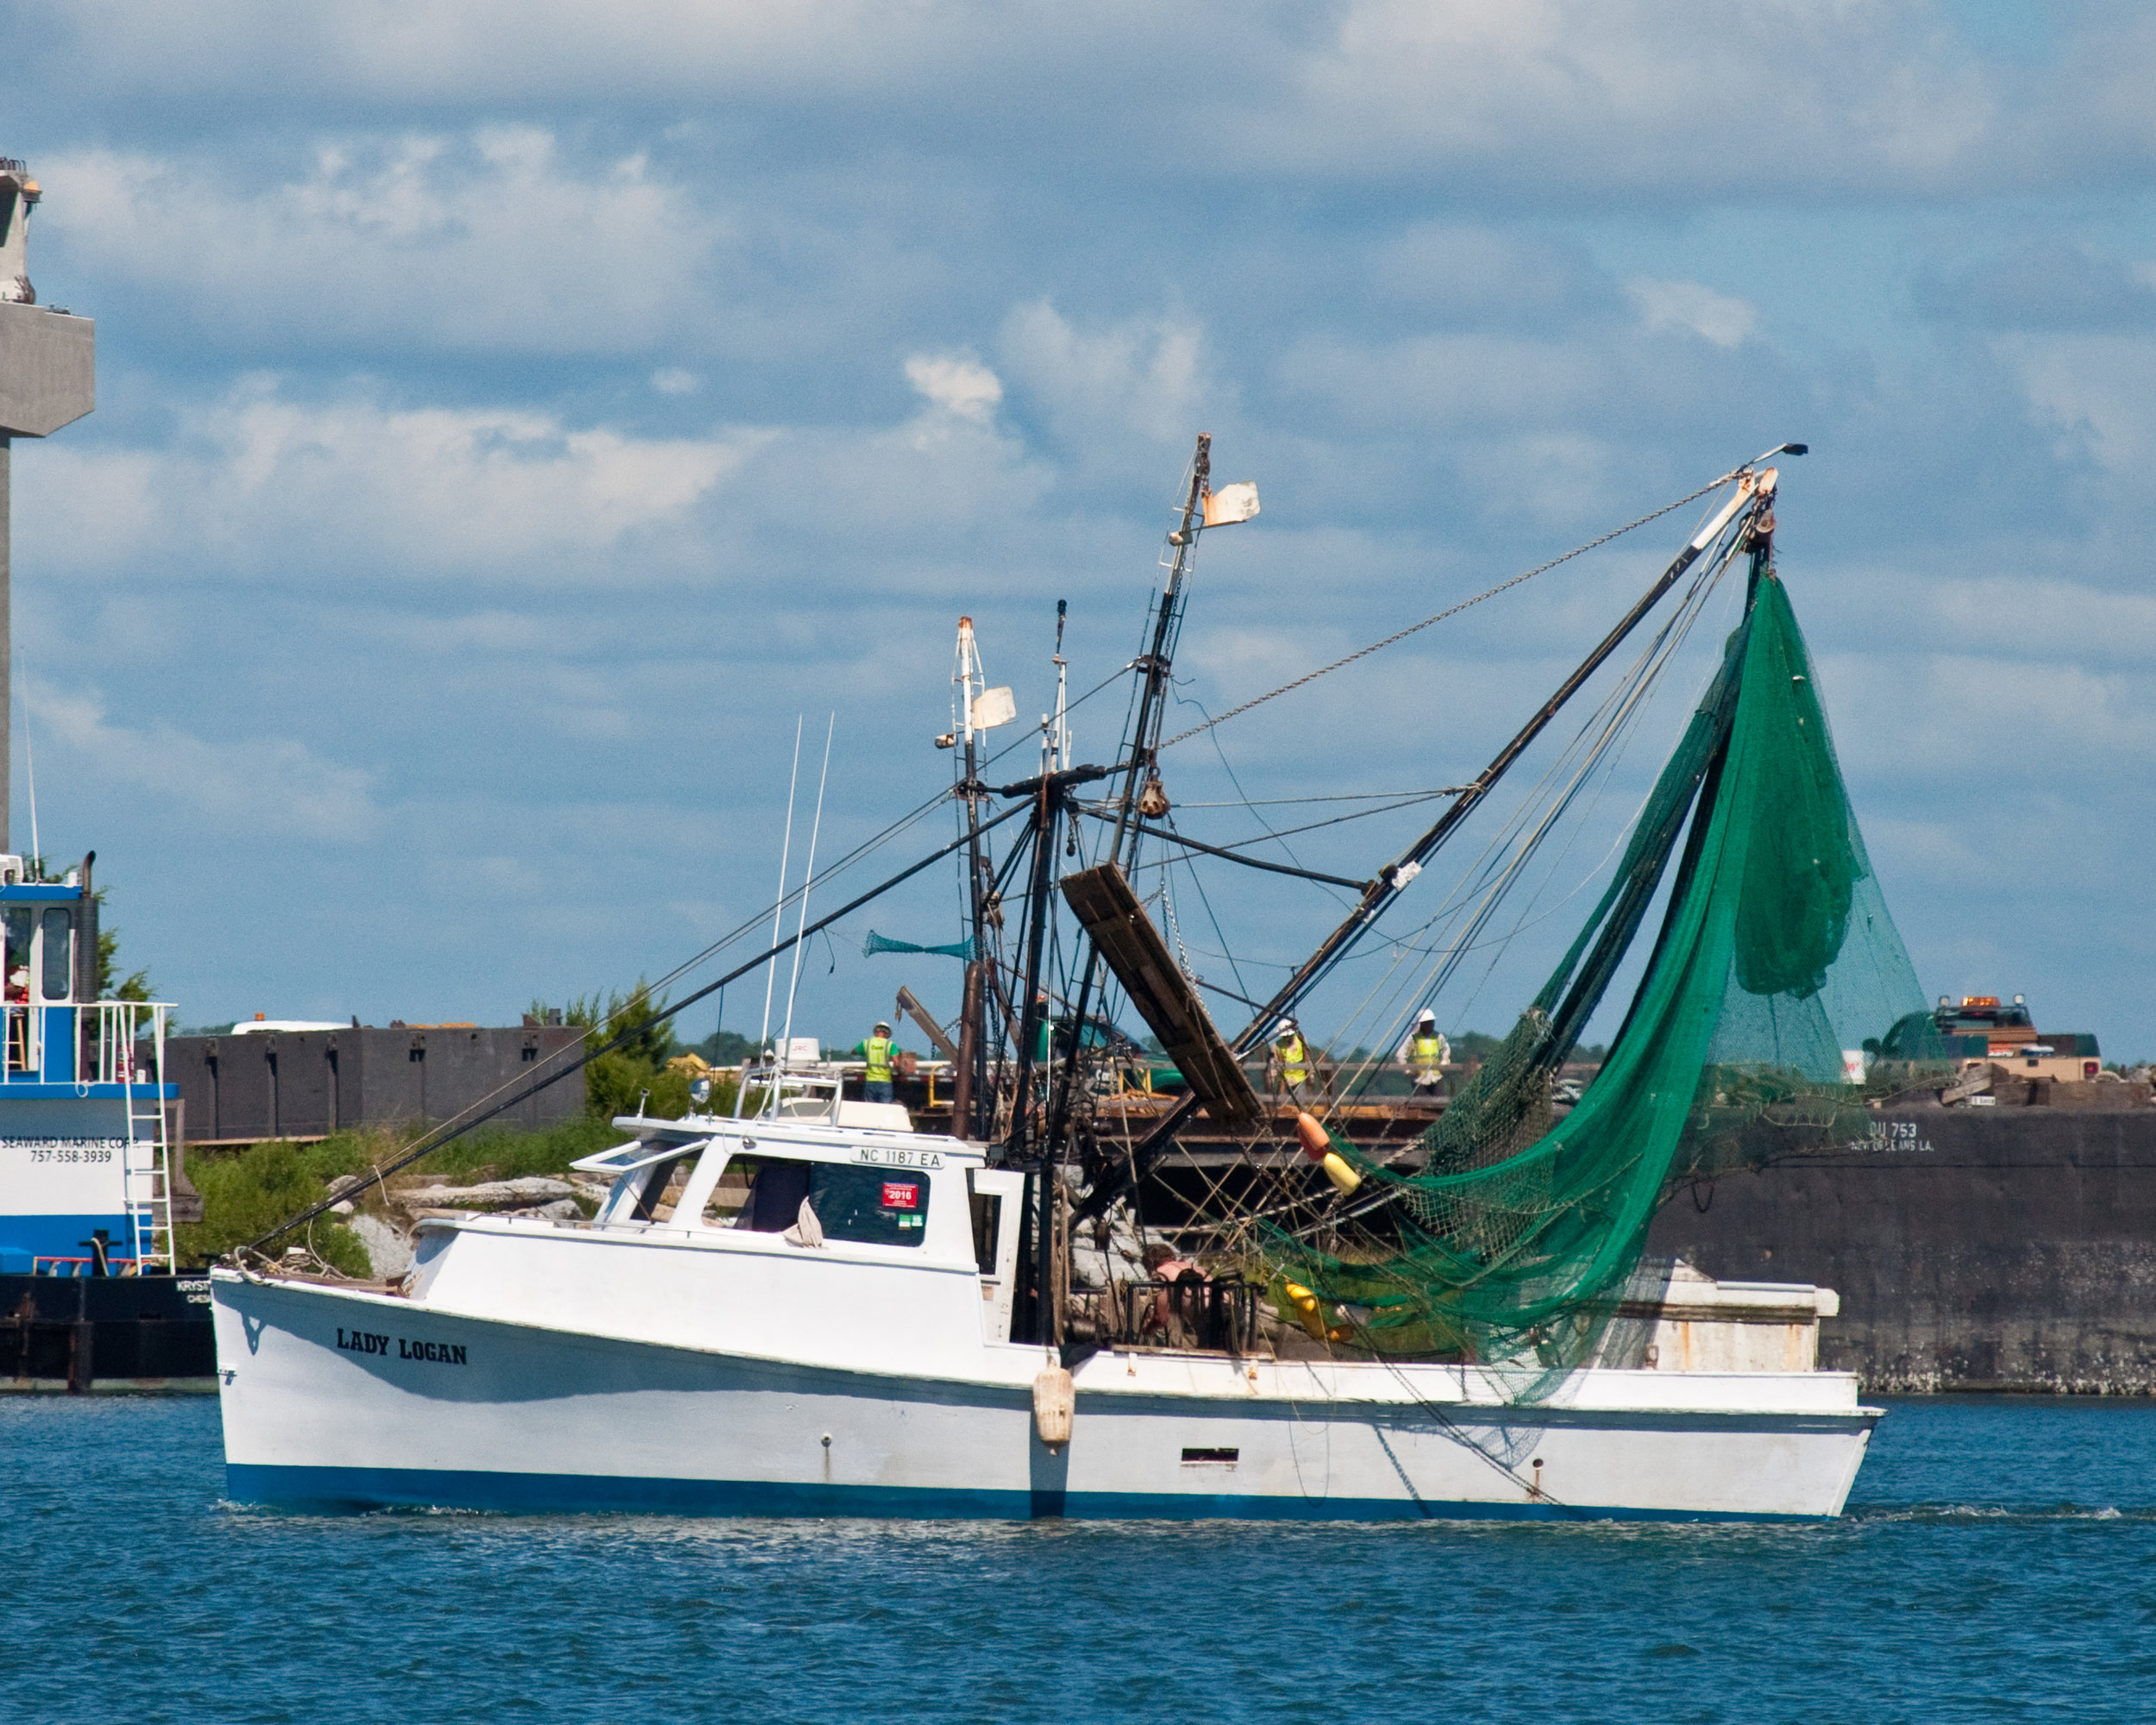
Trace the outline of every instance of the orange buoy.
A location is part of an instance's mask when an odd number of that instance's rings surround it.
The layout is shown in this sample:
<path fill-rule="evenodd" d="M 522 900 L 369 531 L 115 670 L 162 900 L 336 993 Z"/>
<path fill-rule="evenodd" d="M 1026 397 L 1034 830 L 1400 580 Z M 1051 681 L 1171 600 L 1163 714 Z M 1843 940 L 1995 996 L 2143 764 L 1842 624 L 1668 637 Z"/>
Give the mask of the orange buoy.
<path fill-rule="evenodd" d="M 1331 1182 L 1344 1196 L 1353 1194 L 1362 1183 L 1362 1176 L 1332 1149 L 1331 1138 L 1323 1124 L 1306 1110 L 1297 1114 L 1297 1130 L 1304 1154 L 1320 1165 Z"/>

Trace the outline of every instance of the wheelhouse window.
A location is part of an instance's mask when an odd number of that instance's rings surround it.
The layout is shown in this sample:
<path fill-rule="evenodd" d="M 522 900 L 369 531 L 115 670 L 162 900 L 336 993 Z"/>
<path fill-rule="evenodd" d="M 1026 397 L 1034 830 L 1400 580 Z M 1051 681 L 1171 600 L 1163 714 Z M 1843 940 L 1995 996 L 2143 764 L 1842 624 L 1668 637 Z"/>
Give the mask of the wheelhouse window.
<path fill-rule="evenodd" d="M 795 1225 L 804 1200 L 812 1210 L 826 1239 L 899 1246 L 918 1246 L 924 1238 L 930 1189 L 926 1177 L 915 1172 L 774 1157 L 745 1168 L 747 1190 L 723 1181 L 707 1214 L 718 1220 L 730 1210 L 736 1216 L 731 1226 L 756 1232 L 778 1233 Z"/>
<path fill-rule="evenodd" d="M 64 1001 L 71 997 L 73 966 L 72 913 L 64 907 L 53 906 L 42 913 L 41 997 L 47 1001 Z"/>
<path fill-rule="evenodd" d="M 34 912 L 25 906 L 10 906 L 4 912 L 5 960 L 5 1000 L 10 1003 L 27 1002 L 29 997 Z"/>

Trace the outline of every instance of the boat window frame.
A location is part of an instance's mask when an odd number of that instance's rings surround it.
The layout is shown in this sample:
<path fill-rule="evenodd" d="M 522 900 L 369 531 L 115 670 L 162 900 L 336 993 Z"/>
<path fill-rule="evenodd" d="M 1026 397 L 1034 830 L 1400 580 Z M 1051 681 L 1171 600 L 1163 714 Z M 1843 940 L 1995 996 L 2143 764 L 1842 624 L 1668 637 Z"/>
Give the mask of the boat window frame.
<path fill-rule="evenodd" d="M 77 919 L 72 908 L 64 905 L 47 905 L 38 916 L 35 928 L 39 957 L 34 969 L 37 1004 L 50 1006 L 72 1004 L 74 993 Z M 58 955 L 59 992 L 53 992 L 56 945 Z M 56 929 L 62 938 L 56 943 L 53 938 Z"/>
<path fill-rule="evenodd" d="M 835 1220 L 817 1211 L 827 1242 L 918 1253 L 927 1244 L 936 1170 L 897 1168 L 839 1158 L 786 1152 L 803 1147 L 736 1143 L 705 1185 L 702 1167 L 692 1175 L 675 1208 L 676 1220 L 713 1233 L 744 1233 L 771 1238 L 782 1233 L 792 1220 L 776 1228 L 754 1228 L 744 1219 L 754 1215 L 755 1182 L 750 1181 L 748 1200 L 730 1221 L 707 1220 L 702 1214 L 725 1170 L 736 1157 L 755 1164 L 760 1179 L 763 1166 L 784 1163 L 809 1170 L 807 1197 L 813 1204 L 821 1169 L 826 1182 L 847 1180 L 915 1187 L 918 1201 L 909 1213 L 917 1220 L 912 1230 L 899 1230 L 892 1239 L 862 1238 L 834 1231 Z"/>
<path fill-rule="evenodd" d="M 619 1177 L 649 1166 L 653 1161 L 680 1153 L 686 1146 L 677 1143 L 662 1143 L 649 1139 L 639 1139 L 571 1162 L 571 1170 L 606 1174 Z M 655 1144 L 659 1146 L 635 1161 L 622 1163 L 612 1159 L 629 1151 Z"/>
<path fill-rule="evenodd" d="M 571 1163 L 571 1170 L 613 1175 L 613 1187 L 593 1220 L 596 1226 L 671 1226 L 682 1217 L 703 1174 L 703 1162 L 719 1144 L 715 1138 L 680 1140 L 638 1139 Z M 693 1157 L 699 1159 L 689 1171 L 672 1219 L 661 1221 L 653 1214 L 676 1168 Z M 615 1160 L 642 1146 L 649 1152 L 627 1162 Z"/>

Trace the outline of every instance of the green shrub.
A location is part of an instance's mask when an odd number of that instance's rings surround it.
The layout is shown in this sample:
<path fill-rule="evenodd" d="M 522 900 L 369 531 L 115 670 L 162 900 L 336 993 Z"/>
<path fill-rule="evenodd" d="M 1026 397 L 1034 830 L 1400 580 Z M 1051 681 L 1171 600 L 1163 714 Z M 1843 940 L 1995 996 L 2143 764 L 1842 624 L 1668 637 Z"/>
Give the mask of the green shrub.
<path fill-rule="evenodd" d="M 625 1049 L 599 1055 L 586 1069 L 587 1105 L 594 1118 L 603 1120 L 637 1112 L 641 1093 L 650 1092 L 643 1108 L 650 1117 L 676 1119 L 687 1113 L 690 1103 L 688 1076 L 631 1057 Z"/>
<path fill-rule="evenodd" d="M 617 1144 L 621 1136 L 606 1121 L 582 1115 L 536 1131 L 491 1122 L 427 1155 L 399 1171 L 399 1176 L 419 1176 L 450 1184 L 565 1174 L 573 1161 Z M 305 1157 L 323 1180 L 387 1166 L 421 1136 L 418 1126 L 368 1128 L 335 1134 L 307 1149 Z M 359 1195 L 367 1208 L 379 1208 L 381 1195 L 371 1187 Z"/>
<path fill-rule="evenodd" d="M 490 1125 L 425 1156 L 408 1171 L 436 1176 L 448 1183 L 465 1183 L 478 1179 L 511 1179 L 532 1176 L 562 1176 L 573 1162 L 620 1143 L 621 1136 L 605 1120 L 580 1116 L 537 1131 Z"/>
<path fill-rule="evenodd" d="M 201 1223 L 181 1225 L 177 1231 L 177 1255 L 193 1264 L 208 1262 L 248 1244 L 326 1195 L 326 1180 L 350 1169 L 324 1166 L 323 1145 L 304 1148 L 281 1141 L 254 1145 L 235 1156 L 197 1159 L 189 1165 L 189 1176 L 204 1201 L 204 1215 Z M 299 1244 L 342 1272 L 361 1278 L 372 1275 L 371 1264 L 359 1239 L 334 1220 L 324 1215 L 286 1240 L 273 1243 L 273 1252 Z"/>
<path fill-rule="evenodd" d="M 204 1200 L 204 1220 L 178 1228 L 177 1253 L 189 1264 L 204 1264 L 251 1242 L 328 1195 L 329 1181 L 389 1165 L 417 1136 L 417 1129 L 378 1127 L 341 1132 L 306 1146 L 279 1141 L 254 1145 L 235 1153 L 197 1153 L 188 1160 L 188 1176 Z M 580 1117 L 536 1131 L 502 1126 L 484 1127 L 422 1158 L 403 1171 L 453 1184 L 535 1176 L 563 1176 L 573 1162 L 618 1143 L 619 1132 L 603 1119 Z M 272 1246 L 273 1255 L 291 1245 L 303 1245 L 343 1273 L 365 1278 L 373 1272 L 362 1244 L 338 1220 L 326 1214 Z M 362 1209 L 385 1208 L 385 1195 L 372 1187 L 353 1195 Z"/>
<path fill-rule="evenodd" d="M 648 982 L 642 979 L 628 994 L 572 998 L 561 1010 L 561 1022 L 588 1031 L 587 1048 L 601 1047 L 620 1037 L 621 1044 L 592 1058 L 584 1069 L 587 1113 L 599 1121 L 636 1112 L 644 1092 L 650 1095 L 643 1107 L 653 1118 L 680 1118 L 690 1107 L 687 1076 L 667 1070 L 666 1063 L 678 1051 L 670 1020 L 661 1020 L 665 1001 L 654 995 Z M 542 1000 L 533 1001 L 530 1016 L 545 1022 L 551 1009 Z"/>

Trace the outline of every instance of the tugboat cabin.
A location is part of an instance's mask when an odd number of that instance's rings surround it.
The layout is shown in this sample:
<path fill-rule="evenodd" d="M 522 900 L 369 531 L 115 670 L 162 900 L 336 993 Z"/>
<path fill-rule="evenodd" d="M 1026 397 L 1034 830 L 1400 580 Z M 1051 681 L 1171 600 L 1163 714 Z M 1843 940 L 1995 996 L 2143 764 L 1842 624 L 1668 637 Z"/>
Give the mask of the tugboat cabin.
<path fill-rule="evenodd" d="M 0 856 L 0 935 L 4 943 L 4 1005 L 0 1009 L 0 1274 L 104 1276 L 172 1268 L 171 1207 L 166 1182 L 171 1111 L 178 1088 L 160 1082 L 168 1007 L 161 1003 L 98 1000 L 97 906 L 90 879 L 94 853 L 59 881 L 33 879 L 20 856 Z"/>

